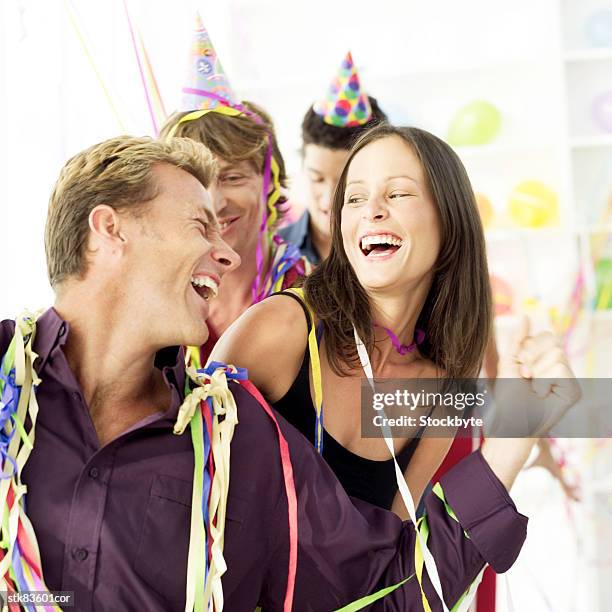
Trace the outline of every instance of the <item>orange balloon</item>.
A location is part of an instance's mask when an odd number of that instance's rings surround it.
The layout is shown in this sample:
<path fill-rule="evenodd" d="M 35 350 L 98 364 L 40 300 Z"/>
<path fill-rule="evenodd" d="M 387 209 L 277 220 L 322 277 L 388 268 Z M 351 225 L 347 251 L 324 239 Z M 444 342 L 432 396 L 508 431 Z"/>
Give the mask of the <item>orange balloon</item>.
<path fill-rule="evenodd" d="M 475 198 L 478 208 L 483 226 L 486 229 L 490 224 L 494 215 L 494 212 L 492 204 L 489 198 L 485 195 L 479 192 L 475 192 Z"/>
<path fill-rule="evenodd" d="M 508 283 L 497 276 L 490 274 L 490 280 L 493 298 L 495 316 L 512 314 L 513 310 L 513 292 L 511 287 Z"/>

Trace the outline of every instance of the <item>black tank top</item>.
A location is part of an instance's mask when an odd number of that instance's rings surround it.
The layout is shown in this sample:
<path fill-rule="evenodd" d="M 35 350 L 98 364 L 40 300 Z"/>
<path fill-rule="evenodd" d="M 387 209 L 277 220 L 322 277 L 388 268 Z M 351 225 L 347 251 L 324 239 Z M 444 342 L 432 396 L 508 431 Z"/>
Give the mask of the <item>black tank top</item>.
<path fill-rule="evenodd" d="M 348 494 L 385 509 L 390 509 L 398 489 L 393 460 L 371 460 L 360 456 L 345 448 L 324 430 L 323 437 L 323 456 Z M 298 374 L 287 393 L 273 405 L 280 414 L 314 444 L 316 410 L 311 397 L 309 379 L 310 353 L 307 348 Z M 413 438 L 398 454 L 396 458 L 400 469 L 404 472 L 418 444 L 418 438 Z M 300 299 L 294 293 L 281 293 L 293 298 L 300 303 L 305 313 L 309 330 L 312 324 L 309 313 Z"/>

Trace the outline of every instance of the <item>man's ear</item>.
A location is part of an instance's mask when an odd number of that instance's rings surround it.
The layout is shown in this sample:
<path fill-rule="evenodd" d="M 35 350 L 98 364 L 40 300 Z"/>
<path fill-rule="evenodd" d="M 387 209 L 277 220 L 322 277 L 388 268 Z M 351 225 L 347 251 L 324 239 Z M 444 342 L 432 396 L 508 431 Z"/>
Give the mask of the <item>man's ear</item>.
<path fill-rule="evenodd" d="M 121 220 L 116 210 L 107 205 L 98 205 L 90 212 L 88 220 L 89 227 L 92 233 L 93 242 L 99 245 L 115 246 L 119 246 L 126 241 L 121 229 Z"/>

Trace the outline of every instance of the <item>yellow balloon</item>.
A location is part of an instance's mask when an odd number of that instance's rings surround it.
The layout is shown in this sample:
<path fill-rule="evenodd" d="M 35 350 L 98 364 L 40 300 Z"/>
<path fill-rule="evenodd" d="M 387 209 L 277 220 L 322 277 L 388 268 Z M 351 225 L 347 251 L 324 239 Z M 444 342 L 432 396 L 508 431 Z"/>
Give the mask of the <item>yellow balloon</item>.
<path fill-rule="evenodd" d="M 485 195 L 481 193 L 476 192 L 475 197 L 476 203 L 479 211 L 483 226 L 486 229 L 490 224 L 494 215 L 493 207 L 489 198 Z"/>
<path fill-rule="evenodd" d="M 537 228 L 549 225 L 558 220 L 558 198 L 556 192 L 546 185 L 538 181 L 532 180 L 526 180 L 517 185 L 510 195 L 508 206 L 509 215 L 514 223 L 520 227 Z"/>

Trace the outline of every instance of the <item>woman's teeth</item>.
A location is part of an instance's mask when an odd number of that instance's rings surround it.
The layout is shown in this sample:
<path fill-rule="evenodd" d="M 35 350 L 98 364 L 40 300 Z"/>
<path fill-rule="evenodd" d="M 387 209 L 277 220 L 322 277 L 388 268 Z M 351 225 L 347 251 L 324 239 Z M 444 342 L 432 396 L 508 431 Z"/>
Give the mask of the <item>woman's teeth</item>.
<path fill-rule="evenodd" d="M 400 238 L 389 234 L 381 234 L 379 235 L 373 235 L 365 236 L 360 240 L 360 247 L 363 253 L 367 255 L 374 247 L 381 246 L 400 247 L 403 242 Z"/>
<path fill-rule="evenodd" d="M 206 300 L 217 297 L 218 293 L 219 287 L 216 281 L 209 277 L 206 276 L 202 277 L 191 277 L 191 283 L 197 290 L 199 289 L 198 293 Z"/>

